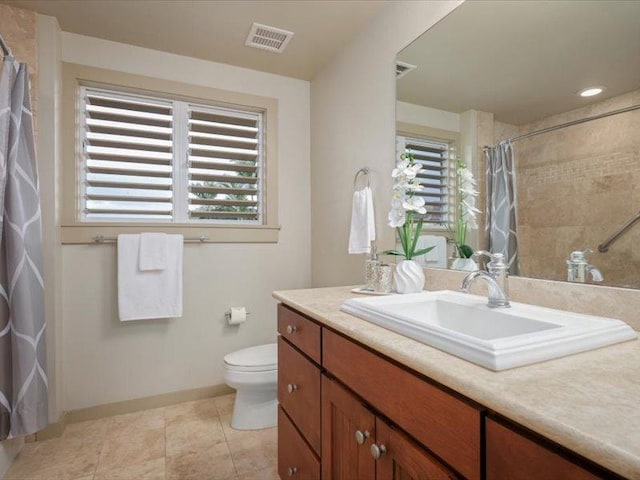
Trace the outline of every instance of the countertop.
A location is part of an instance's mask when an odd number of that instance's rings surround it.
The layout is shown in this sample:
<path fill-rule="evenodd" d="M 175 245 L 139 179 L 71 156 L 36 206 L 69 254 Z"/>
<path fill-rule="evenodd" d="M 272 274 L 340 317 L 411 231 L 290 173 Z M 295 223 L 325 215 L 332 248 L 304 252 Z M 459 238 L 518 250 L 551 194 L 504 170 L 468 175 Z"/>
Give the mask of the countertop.
<path fill-rule="evenodd" d="M 640 479 L 640 342 L 637 340 L 519 368 L 500 372 L 491 371 L 340 311 L 343 300 L 359 296 L 350 292 L 351 287 L 324 288 L 278 291 L 273 294 L 276 299 L 339 332 L 462 394 L 467 397 L 620 475 L 634 479 Z"/>

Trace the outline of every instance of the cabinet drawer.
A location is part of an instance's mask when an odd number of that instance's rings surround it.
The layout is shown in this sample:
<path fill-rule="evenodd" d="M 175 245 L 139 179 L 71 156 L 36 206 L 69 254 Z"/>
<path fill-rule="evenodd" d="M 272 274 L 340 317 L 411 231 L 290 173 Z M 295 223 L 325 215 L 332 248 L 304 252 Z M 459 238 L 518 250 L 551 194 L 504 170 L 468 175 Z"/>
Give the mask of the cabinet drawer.
<path fill-rule="evenodd" d="M 288 478 L 289 476 L 306 480 L 320 480 L 320 461 L 305 442 L 287 416 L 282 408 L 278 409 L 278 473 L 281 479 Z"/>
<path fill-rule="evenodd" d="M 562 480 L 566 479 L 579 480 L 594 480 L 598 478 L 608 478 L 596 476 L 568 459 L 538 443 L 520 434 L 508 427 L 492 419 L 486 418 L 487 480 L 498 480 L 502 479 L 517 480 L 539 479 L 552 480 Z"/>
<path fill-rule="evenodd" d="M 321 409 L 320 397 L 321 387 L 321 376 L 319 368 L 280 337 L 278 341 L 278 399 L 281 405 L 316 452 L 320 453 Z"/>
<path fill-rule="evenodd" d="M 346 384 L 367 402 L 386 416 L 463 476 L 472 479 L 479 479 L 481 475 L 481 410 L 467 403 L 370 351 L 335 333 L 326 330 L 323 334 L 323 365 L 333 375 Z"/>
<path fill-rule="evenodd" d="M 282 304 L 278 304 L 278 332 L 317 363 L 321 364 L 321 327 L 317 324 Z"/>

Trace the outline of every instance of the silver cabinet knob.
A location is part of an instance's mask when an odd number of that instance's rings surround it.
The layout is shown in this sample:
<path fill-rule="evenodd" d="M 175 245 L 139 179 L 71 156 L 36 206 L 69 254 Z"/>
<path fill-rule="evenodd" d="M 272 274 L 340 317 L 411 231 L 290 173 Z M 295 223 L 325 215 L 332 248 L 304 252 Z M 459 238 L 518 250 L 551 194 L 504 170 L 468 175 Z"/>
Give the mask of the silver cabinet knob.
<path fill-rule="evenodd" d="M 360 445 L 364 444 L 365 440 L 369 438 L 370 434 L 369 432 L 365 430 L 364 432 L 358 429 L 355 433 L 355 438 L 357 443 Z"/>
<path fill-rule="evenodd" d="M 386 448 L 385 445 L 378 445 L 374 443 L 374 444 L 371 445 L 370 450 L 372 455 L 374 459 L 378 459 L 386 452 Z"/>
<path fill-rule="evenodd" d="M 292 325 L 288 325 L 286 329 L 286 331 L 288 334 L 292 334 L 297 331 L 297 327 Z"/>
<path fill-rule="evenodd" d="M 290 393 L 292 393 L 298 389 L 297 385 L 295 384 L 288 384 L 287 387 L 287 391 Z"/>
<path fill-rule="evenodd" d="M 292 476 L 296 474 L 298 470 L 297 467 L 289 467 L 287 471 L 287 475 L 291 477 Z"/>

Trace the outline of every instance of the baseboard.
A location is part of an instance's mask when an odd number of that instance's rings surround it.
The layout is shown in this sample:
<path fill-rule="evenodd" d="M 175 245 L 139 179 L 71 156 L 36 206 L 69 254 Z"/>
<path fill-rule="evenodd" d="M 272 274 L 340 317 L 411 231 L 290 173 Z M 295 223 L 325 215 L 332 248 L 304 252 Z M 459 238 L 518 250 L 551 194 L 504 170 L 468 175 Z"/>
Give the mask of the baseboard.
<path fill-rule="evenodd" d="M 66 427 L 68 416 L 64 411 L 57 422 L 51 423 L 44 429 L 26 437 L 26 442 L 29 443 L 36 441 L 41 441 L 59 437 L 62 435 Z"/>
<path fill-rule="evenodd" d="M 39 441 L 61 436 L 68 424 L 108 417 L 116 415 L 163 407 L 185 402 L 220 396 L 232 393 L 235 391 L 226 385 L 222 384 L 212 386 L 180 391 L 123 401 L 106 404 L 65 412 L 57 422 L 50 424 L 47 428 L 35 434 L 35 440 Z"/>

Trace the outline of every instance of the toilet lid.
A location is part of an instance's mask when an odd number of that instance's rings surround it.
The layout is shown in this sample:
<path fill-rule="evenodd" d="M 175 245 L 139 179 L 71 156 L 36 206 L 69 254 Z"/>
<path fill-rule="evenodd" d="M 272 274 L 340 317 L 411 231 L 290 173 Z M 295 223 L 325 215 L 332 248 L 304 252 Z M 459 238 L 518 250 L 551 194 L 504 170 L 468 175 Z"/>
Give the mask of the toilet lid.
<path fill-rule="evenodd" d="M 272 344 L 260 345 L 236 351 L 226 355 L 224 359 L 225 364 L 230 367 L 246 371 L 256 371 L 277 370 L 277 344 Z"/>

